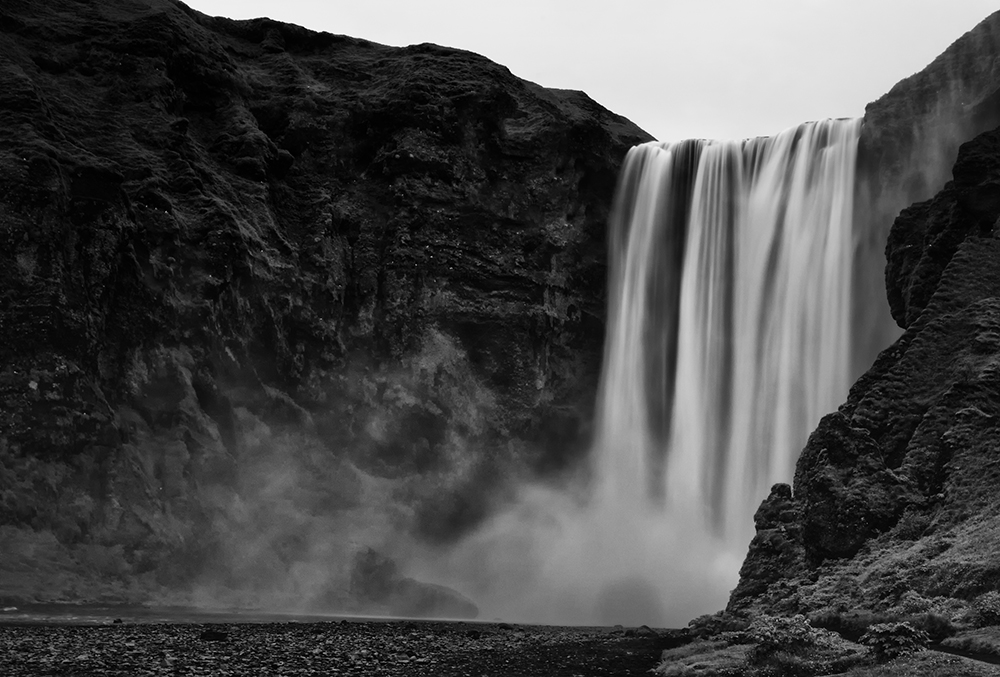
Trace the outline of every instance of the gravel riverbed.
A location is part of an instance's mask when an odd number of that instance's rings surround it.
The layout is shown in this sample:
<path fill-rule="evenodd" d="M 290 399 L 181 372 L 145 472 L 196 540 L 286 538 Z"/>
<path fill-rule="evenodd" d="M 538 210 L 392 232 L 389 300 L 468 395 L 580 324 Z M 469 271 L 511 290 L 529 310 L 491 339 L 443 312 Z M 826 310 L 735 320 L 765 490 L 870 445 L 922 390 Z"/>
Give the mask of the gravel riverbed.
<path fill-rule="evenodd" d="M 0 625 L 0 676 L 45 675 L 76 676 L 105 675 L 390 675 L 486 677 L 503 676 L 646 675 L 658 662 L 661 651 L 672 643 L 668 636 L 647 629 L 635 630 L 424 621 L 340 621 L 319 622 L 207 623 L 138 623 L 126 622 L 94 624 L 41 623 Z"/>

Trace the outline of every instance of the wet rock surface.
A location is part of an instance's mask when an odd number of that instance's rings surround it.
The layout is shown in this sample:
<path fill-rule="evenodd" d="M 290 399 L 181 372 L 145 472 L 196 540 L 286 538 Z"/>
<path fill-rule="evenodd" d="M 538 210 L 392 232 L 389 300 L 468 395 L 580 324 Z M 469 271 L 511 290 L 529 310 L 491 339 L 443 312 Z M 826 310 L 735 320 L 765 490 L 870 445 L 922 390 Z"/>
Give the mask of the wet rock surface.
<path fill-rule="evenodd" d="M 322 675 L 532 676 L 569 677 L 576 675 L 647 675 L 670 641 L 653 635 L 626 637 L 616 631 L 598 629 L 431 622 L 346 622 L 235 624 L 206 626 L 181 624 L 76 626 L 56 625 L 0 625 L 0 673 L 14 677 L 33 675 L 243 675 L 247 674 Z"/>

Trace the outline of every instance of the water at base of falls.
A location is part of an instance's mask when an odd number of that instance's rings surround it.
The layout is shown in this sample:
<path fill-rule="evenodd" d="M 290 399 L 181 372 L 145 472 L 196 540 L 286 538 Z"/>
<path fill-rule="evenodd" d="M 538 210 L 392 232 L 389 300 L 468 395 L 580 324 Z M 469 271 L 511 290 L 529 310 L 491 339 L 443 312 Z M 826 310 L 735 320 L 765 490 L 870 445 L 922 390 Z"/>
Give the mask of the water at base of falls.
<path fill-rule="evenodd" d="M 753 532 L 752 515 L 774 481 L 791 482 L 794 463 L 812 428 L 846 397 L 850 366 L 851 270 L 853 255 L 851 220 L 859 120 L 830 120 L 805 124 L 772 137 L 735 142 L 695 141 L 644 144 L 631 150 L 621 174 L 610 225 L 609 310 L 591 482 L 583 496 L 537 487 L 526 487 L 519 502 L 422 574 L 442 576 L 474 597 L 489 617 L 549 623 L 675 625 L 724 606 Z"/>

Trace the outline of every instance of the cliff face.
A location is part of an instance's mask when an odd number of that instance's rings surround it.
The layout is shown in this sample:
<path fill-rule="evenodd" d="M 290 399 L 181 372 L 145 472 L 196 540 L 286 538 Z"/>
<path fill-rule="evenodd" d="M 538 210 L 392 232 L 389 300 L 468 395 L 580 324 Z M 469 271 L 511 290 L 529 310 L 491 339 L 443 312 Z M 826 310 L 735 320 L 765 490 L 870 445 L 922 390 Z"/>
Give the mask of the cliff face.
<path fill-rule="evenodd" d="M 853 369 L 858 377 L 868 368 L 879 351 L 900 336 L 887 314 L 873 315 L 870 308 L 885 307 L 885 287 L 882 277 L 884 247 L 892 222 L 901 210 L 913 203 L 930 199 L 946 184 L 960 144 L 1000 124 L 1000 14 L 993 14 L 955 42 L 923 70 L 897 83 L 888 93 L 867 106 L 859 143 L 854 215 L 856 237 L 860 239 L 856 246 L 855 308 L 859 311 L 854 321 L 857 361 Z"/>
<path fill-rule="evenodd" d="M 585 449 L 603 335 L 606 218 L 619 165 L 629 147 L 651 137 L 578 92 L 539 88 L 478 55 L 431 45 L 393 48 L 263 20 L 237 22 L 206 17 L 173 0 L 11 1 L 0 7 L 0 510 L 0 534 L 15 565 L 47 558 L 61 572 L 84 568 L 127 583 L 142 574 L 158 585 L 204 578 L 202 563 L 229 552 L 244 568 L 217 574 L 228 584 L 263 579 L 298 562 L 336 569 L 348 542 L 380 546 L 387 529 L 359 533 L 359 512 L 378 505 L 380 523 L 445 541 L 480 519 L 504 492 L 503 476 L 556 472 Z M 0 589 L 0 597 L 38 594 L 28 574 Z M 73 590 L 47 586 L 48 597 L 73 596 Z"/>
<path fill-rule="evenodd" d="M 777 485 L 756 515 L 757 532 L 728 607 L 735 611 L 765 608 L 787 612 L 836 612 L 858 609 L 899 614 L 934 611 L 960 620 L 974 618 L 978 597 L 1000 586 L 1000 497 L 996 492 L 1000 452 L 996 444 L 1000 414 L 1000 244 L 995 238 L 1000 211 L 1000 129 L 992 129 L 961 145 L 951 179 L 935 197 L 904 209 L 893 222 L 886 249 L 885 281 L 892 315 L 904 332 L 854 385 L 845 404 L 822 420 L 798 460 L 793 487 Z M 1000 46 L 995 40 L 1000 20 L 996 14 L 954 46 L 926 72 L 901 83 L 887 97 L 908 94 L 918 101 L 929 94 L 918 83 L 937 80 L 933 71 L 943 63 L 979 64 L 996 62 Z M 978 102 L 973 118 L 953 120 L 952 128 L 973 128 L 1000 116 L 1000 104 L 994 95 Z M 976 68 L 965 72 L 958 85 L 984 92 L 1000 89 L 1000 72 Z M 885 177 L 934 176 L 935 168 L 903 164 L 884 167 Z M 887 104 L 870 106 L 868 144 L 875 143 Z M 908 153 L 885 149 L 881 157 Z"/>

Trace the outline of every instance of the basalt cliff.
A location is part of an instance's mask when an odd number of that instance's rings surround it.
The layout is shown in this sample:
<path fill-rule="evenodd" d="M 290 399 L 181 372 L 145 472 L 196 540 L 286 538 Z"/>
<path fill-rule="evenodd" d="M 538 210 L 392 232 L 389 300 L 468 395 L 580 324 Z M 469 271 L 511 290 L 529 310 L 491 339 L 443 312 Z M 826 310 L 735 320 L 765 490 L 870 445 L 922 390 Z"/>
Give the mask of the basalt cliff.
<path fill-rule="evenodd" d="M 205 16 L 174 0 L 9 0 L 0 6 L 0 566 L 0 599 L 132 600 L 180 588 L 228 603 L 253 603 L 253 591 L 264 589 L 328 609 L 382 603 L 402 613 L 426 613 L 439 593 L 461 609 L 465 602 L 403 578 L 390 558 L 401 532 L 429 542 L 447 541 L 476 523 L 509 488 L 506 479 L 558 475 L 586 450 L 603 339 L 606 219 L 619 166 L 628 148 L 651 137 L 580 92 L 542 88 L 477 55 L 427 44 L 398 49 L 267 20 L 235 21 Z"/>

